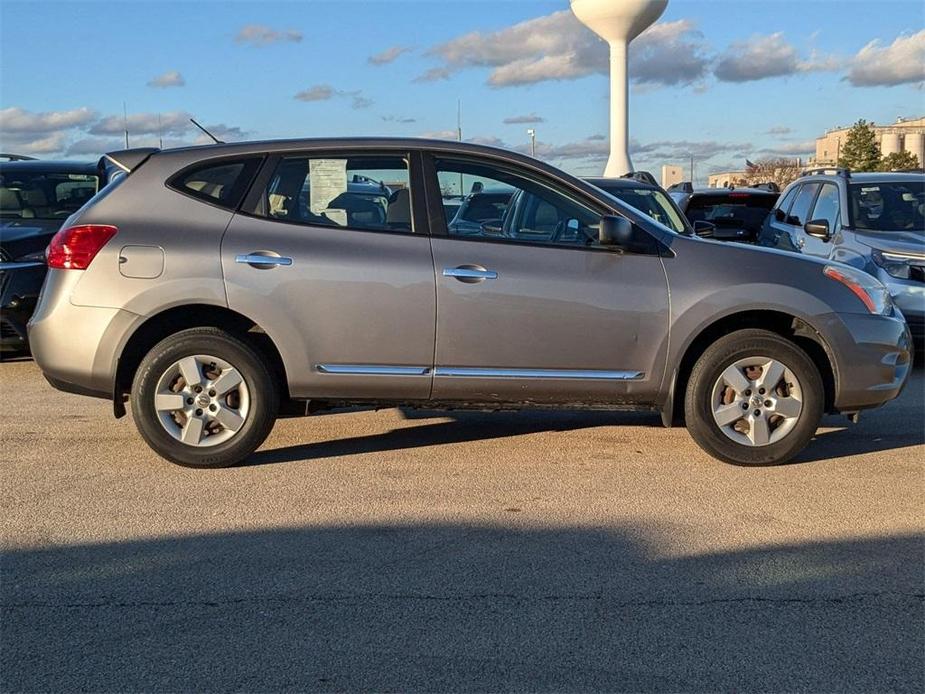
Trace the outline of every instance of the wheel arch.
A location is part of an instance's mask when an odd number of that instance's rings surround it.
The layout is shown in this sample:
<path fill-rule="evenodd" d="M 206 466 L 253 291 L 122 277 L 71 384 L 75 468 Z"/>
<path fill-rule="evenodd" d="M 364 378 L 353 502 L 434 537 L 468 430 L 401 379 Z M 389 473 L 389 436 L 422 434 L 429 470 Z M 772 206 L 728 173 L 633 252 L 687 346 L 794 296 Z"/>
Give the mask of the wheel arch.
<path fill-rule="evenodd" d="M 114 413 L 117 418 L 125 415 L 125 399 L 131 388 L 134 375 L 145 354 L 159 341 L 182 330 L 198 327 L 213 327 L 225 330 L 244 340 L 266 358 L 278 382 L 281 398 L 287 400 L 289 396 L 287 375 L 284 362 L 276 344 L 257 322 L 246 316 L 223 306 L 206 304 L 186 304 L 166 309 L 147 318 L 135 328 L 120 350 L 116 366 L 113 387 L 113 399 Z"/>
<path fill-rule="evenodd" d="M 683 417 L 685 392 L 693 366 L 709 345 L 722 336 L 741 329 L 758 328 L 771 331 L 793 342 L 807 353 L 819 371 L 824 387 L 824 412 L 833 412 L 838 385 L 838 376 L 831 350 L 823 336 L 805 319 L 783 311 L 768 309 L 756 309 L 737 312 L 723 316 L 703 327 L 684 348 L 683 355 L 671 376 L 665 401 L 662 411 L 662 419 L 665 426 L 680 424 Z"/>

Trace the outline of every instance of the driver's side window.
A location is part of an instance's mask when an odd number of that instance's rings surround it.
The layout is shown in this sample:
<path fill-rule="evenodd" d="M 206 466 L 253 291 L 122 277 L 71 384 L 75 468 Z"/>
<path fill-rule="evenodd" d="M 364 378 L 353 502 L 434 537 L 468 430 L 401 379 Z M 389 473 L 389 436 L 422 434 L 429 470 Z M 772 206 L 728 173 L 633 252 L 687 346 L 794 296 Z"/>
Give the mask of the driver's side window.
<path fill-rule="evenodd" d="M 576 246 L 587 246 L 597 243 L 599 215 L 579 202 L 541 182 L 504 167 L 460 159 L 441 159 L 436 161 L 436 171 L 446 217 L 447 232 L 451 236 L 484 237 L 515 242 Z"/>

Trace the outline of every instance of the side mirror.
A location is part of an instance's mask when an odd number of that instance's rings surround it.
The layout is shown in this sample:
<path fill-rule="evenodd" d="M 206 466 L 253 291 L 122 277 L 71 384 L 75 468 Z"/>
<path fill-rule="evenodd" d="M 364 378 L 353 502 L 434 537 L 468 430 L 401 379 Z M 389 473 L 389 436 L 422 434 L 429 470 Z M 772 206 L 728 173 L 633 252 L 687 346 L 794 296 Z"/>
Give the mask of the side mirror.
<path fill-rule="evenodd" d="M 696 235 L 706 238 L 714 237 L 715 233 L 716 227 L 714 223 L 703 220 L 698 220 L 693 222 L 693 228 Z"/>
<path fill-rule="evenodd" d="M 831 237 L 831 234 L 828 221 L 824 219 L 817 219 L 805 223 L 803 227 L 804 231 L 809 235 L 822 240 L 823 241 L 829 241 Z"/>
<path fill-rule="evenodd" d="M 629 220 L 623 217 L 614 215 L 605 215 L 601 219 L 599 227 L 599 242 L 602 246 L 613 247 L 626 247 L 630 245 L 633 239 L 633 225 Z"/>

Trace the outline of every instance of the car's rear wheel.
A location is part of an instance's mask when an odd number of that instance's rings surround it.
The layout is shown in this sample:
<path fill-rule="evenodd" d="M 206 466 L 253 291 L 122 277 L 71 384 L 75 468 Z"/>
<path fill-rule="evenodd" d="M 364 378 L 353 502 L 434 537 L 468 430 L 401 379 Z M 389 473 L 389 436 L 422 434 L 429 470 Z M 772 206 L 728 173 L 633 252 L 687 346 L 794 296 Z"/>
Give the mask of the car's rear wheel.
<path fill-rule="evenodd" d="M 214 328 L 195 328 L 171 335 L 154 346 L 143 359 L 136 372 L 131 397 L 133 415 L 142 438 L 161 456 L 177 464 L 192 467 L 222 467 L 242 462 L 263 442 L 273 427 L 278 407 L 278 386 L 272 373 L 259 354 L 248 344 L 227 332 Z"/>
<path fill-rule="evenodd" d="M 807 354 L 795 344 L 770 331 L 750 329 L 732 333 L 718 340 L 705 351 L 693 368 L 686 393 L 685 414 L 688 428 L 695 441 L 709 454 L 728 463 L 750 466 L 782 464 L 802 450 L 814 435 L 823 414 L 824 388 L 818 369 Z"/>

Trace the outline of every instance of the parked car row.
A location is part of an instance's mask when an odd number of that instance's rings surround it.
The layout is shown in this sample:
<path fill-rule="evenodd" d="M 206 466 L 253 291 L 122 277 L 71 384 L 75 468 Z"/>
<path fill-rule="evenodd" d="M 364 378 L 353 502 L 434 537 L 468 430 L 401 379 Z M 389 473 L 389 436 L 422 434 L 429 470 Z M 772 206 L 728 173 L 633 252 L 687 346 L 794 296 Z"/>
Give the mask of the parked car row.
<path fill-rule="evenodd" d="M 146 149 L 109 153 L 100 167 L 125 173 L 66 220 L 48 246 L 45 285 L 28 329 L 35 359 L 50 383 L 61 390 L 109 399 L 118 418 L 129 401 L 141 435 L 163 458 L 196 468 L 234 464 L 243 460 L 266 438 L 277 416 L 301 415 L 347 404 L 450 408 L 556 407 L 655 410 L 667 426 L 684 420 L 694 439 L 715 458 L 741 465 L 777 464 L 791 459 L 810 441 L 824 412 L 856 413 L 896 398 L 908 378 L 912 347 L 908 326 L 884 285 L 868 272 L 837 260 L 701 237 L 665 191 L 643 176 L 588 182 L 515 152 L 459 142 L 361 138 L 220 144 L 169 150 Z M 711 217 L 725 220 L 738 214 L 714 202 Z M 868 217 L 878 211 L 867 195 Z"/>
<path fill-rule="evenodd" d="M 96 163 L 40 161 L 18 155 L 3 155 L 7 161 L 0 162 L 0 353 L 20 353 L 28 350 L 26 326 L 36 304 L 46 272 L 45 251 L 52 237 L 66 219 L 94 196 L 106 182 L 106 171 L 100 172 Z"/>

